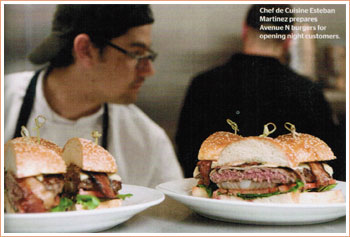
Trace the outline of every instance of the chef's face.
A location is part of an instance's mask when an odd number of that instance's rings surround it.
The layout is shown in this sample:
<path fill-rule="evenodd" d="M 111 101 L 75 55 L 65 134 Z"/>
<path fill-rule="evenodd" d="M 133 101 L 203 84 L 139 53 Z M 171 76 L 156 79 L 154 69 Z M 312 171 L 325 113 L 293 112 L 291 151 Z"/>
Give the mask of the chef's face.
<path fill-rule="evenodd" d="M 155 71 L 154 70 L 153 65 L 150 59 L 146 58 L 140 60 L 110 46 L 105 47 L 99 61 L 95 65 L 94 70 L 95 74 L 96 86 L 95 91 L 103 98 L 105 102 L 124 104 L 134 103 L 137 98 L 138 93 L 146 78 L 153 75 Z M 151 24 L 130 28 L 124 35 L 111 39 L 110 43 L 118 46 L 133 55 L 142 56 L 149 54 L 151 42 Z"/>

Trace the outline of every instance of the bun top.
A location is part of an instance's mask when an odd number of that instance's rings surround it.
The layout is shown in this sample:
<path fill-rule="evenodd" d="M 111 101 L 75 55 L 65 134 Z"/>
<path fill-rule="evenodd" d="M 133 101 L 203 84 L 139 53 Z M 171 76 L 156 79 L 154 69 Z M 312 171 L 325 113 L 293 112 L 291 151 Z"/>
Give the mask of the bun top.
<path fill-rule="evenodd" d="M 274 167 L 280 166 L 283 167 L 292 167 L 297 166 L 296 158 L 293 153 L 289 153 L 284 145 L 276 141 L 272 138 L 268 137 L 260 137 L 252 136 L 250 137 L 245 137 L 235 142 L 233 142 L 226 146 L 222 151 L 217 163 L 217 165 L 222 166 L 233 166 L 242 164 L 255 162 Z"/>
<path fill-rule="evenodd" d="M 299 133 L 294 136 L 291 134 L 282 135 L 274 139 L 269 137 L 259 137 L 255 136 L 247 137 L 243 137 L 227 132 L 216 132 L 210 136 L 203 142 L 199 152 L 198 159 L 201 160 L 210 160 L 214 161 L 214 166 L 235 166 L 246 163 L 256 162 L 264 165 L 295 168 L 301 163 L 317 161 L 324 161 L 331 160 L 336 158 L 327 144 L 320 139 L 311 135 Z"/>
<path fill-rule="evenodd" d="M 301 163 L 317 161 L 324 161 L 336 159 L 333 152 L 330 148 L 325 142 L 318 138 L 309 134 L 298 133 L 293 136 L 293 134 L 287 134 L 278 136 L 275 140 L 284 145 L 288 152 L 294 153 L 298 163 Z"/>
<path fill-rule="evenodd" d="M 198 159 L 201 160 L 208 160 L 217 161 L 222 151 L 225 147 L 233 142 L 238 141 L 243 138 L 242 137 L 233 133 L 229 132 L 220 131 L 214 133 L 207 138 L 202 144 L 199 151 L 198 155 Z"/>
<path fill-rule="evenodd" d="M 4 147 L 5 155 L 5 169 L 12 172 L 17 178 L 21 178 L 39 175 L 42 174 L 51 174 L 66 173 L 66 166 L 61 156 L 62 152 L 62 148 L 61 148 L 52 142 L 44 139 L 40 139 L 40 143 L 41 144 L 37 143 L 37 137 L 18 137 L 7 142 Z"/>
<path fill-rule="evenodd" d="M 114 157 L 106 150 L 102 147 L 89 140 L 81 138 L 76 138 L 76 137 L 68 140 L 64 147 L 62 156 L 67 165 L 72 163 L 78 166 L 83 170 L 87 171 L 98 172 L 113 173 L 117 172 L 117 166 Z"/>

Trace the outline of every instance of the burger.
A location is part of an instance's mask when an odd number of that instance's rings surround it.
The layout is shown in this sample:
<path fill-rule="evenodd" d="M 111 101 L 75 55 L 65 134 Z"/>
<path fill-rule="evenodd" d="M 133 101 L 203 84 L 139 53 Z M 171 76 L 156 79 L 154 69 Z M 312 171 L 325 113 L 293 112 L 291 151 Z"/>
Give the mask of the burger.
<path fill-rule="evenodd" d="M 267 137 L 243 137 L 226 132 L 216 132 L 210 136 L 202 143 L 198 157 L 199 161 L 193 175 L 198 181 L 197 185 L 192 188 L 192 196 L 203 197 L 225 200 L 234 200 L 256 202 L 295 203 L 318 203 L 345 202 L 340 190 L 330 190 L 336 186 L 336 180 L 332 179 L 333 170 L 325 162 L 336 158 L 327 144 L 318 138 L 308 134 L 294 133 L 280 136 L 275 139 Z"/>
<path fill-rule="evenodd" d="M 117 166 L 115 160 L 111 154 L 102 147 L 89 140 L 81 138 L 70 138 L 64 146 L 62 156 L 67 165 L 67 171 L 64 176 L 64 188 L 63 195 L 68 198 L 73 199 L 76 203 L 75 208 L 79 210 L 112 207 L 117 207 L 121 205 L 121 199 L 123 196 L 118 194 L 118 193 L 122 186 L 121 179 L 117 172 Z"/>
<path fill-rule="evenodd" d="M 4 197 L 5 209 L 7 213 L 26 213 L 45 212 L 60 204 L 60 199 L 59 194 L 63 191 L 64 182 L 63 173 L 66 173 L 66 166 L 61 156 L 63 150 L 55 144 L 42 138 L 38 141 L 36 137 L 19 137 L 7 142 L 4 147 L 4 153 L 5 157 L 4 161 L 5 173 L 5 193 Z"/>

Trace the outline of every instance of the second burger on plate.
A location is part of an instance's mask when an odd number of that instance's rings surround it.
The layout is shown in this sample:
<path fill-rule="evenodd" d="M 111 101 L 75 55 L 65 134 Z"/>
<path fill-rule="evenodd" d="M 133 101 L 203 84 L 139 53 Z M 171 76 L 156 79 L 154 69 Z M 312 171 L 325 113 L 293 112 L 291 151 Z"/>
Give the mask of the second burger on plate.
<path fill-rule="evenodd" d="M 336 181 L 332 177 L 333 169 L 324 162 L 335 158 L 333 152 L 323 141 L 316 137 L 306 134 L 296 133 L 284 135 L 275 139 L 267 137 L 243 137 L 227 132 L 217 132 L 208 137 L 202 144 L 199 153 L 199 161 L 193 176 L 198 179 L 198 185 L 192 188 L 192 195 L 199 197 L 209 197 L 222 200 L 228 200 L 258 202 L 287 203 L 326 203 L 345 202 L 340 190 L 328 191 L 336 185 Z"/>
<path fill-rule="evenodd" d="M 117 165 L 112 155 L 102 147 L 89 140 L 81 138 L 70 138 L 64 146 L 62 155 L 67 165 L 67 172 L 65 176 L 64 194 L 70 198 L 77 199 L 76 209 L 79 210 L 112 207 L 117 207 L 121 205 L 121 200 L 118 195 L 118 193 L 122 186 L 120 177 L 117 173 Z"/>

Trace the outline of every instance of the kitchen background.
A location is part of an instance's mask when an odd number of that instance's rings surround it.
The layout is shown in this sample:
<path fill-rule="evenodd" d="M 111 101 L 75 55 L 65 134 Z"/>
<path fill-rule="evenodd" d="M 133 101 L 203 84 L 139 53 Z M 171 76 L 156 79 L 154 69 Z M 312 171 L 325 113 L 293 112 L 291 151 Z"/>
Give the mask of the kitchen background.
<path fill-rule="evenodd" d="M 173 142 L 179 114 L 187 87 L 192 77 L 202 71 L 224 63 L 235 52 L 241 51 L 241 41 L 240 36 L 246 12 L 250 4 L 188 4 L 184 5 L 172 4 L 153 4 L 152 8 L 156 20 L 153 27 L 153 49 L 160 53 L 154 65 L 157 73 L 147 80 L 141 91 L 139 98 L 136 104 L 166 131 Z M 312 7 L 335 9 L 336 14 L 313 14 L 312 17 L 318 17 L 318 25 L 327 26 L 327 30 L 319 33 L 326 34 L 338 34 L 341 39 L 331 40 L 309 40 L 301 39 L 293 41 L 290 56 L 290 64 L 296 71 L 309 77 L 325 86 L 325 95 L 333 107 L 335 115 L 344 129 L 345 133 L 346 99 L 346 72 L 346 8 L 346 4 L 318 5 L 295 5 L 293 7 L 307 8 Z M 4 74 L 20 71 L 37 69 L 26 58 L 29 52 L 40 43 L 43 38 L 49 34 L 55 5 L 29 4 L 4 4 Z"/>

